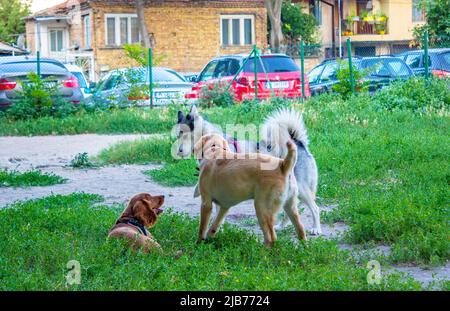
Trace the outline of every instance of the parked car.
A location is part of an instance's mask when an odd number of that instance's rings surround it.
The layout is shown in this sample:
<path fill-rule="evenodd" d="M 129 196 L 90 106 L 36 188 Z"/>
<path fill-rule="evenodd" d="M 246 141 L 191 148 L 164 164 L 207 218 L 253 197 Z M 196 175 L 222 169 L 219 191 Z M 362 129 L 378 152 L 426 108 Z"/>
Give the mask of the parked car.
<path fill-rule="evenodd" d="M 450 48 L 440 48 L 436 49 L 428 49 L 429 59 L 429 72 L 437 77 L 450 77 Z M 418 50 L 414 51 L 407 51 L 396 55 L 401 58 L 409 65 L 416 75 L 424 75 L 425 71 L 424 50 Z"/>
<path fill-rule="evenodd" d="M 37 73 L 37 58 L 26 56 L 17 56 L 15 57 L 4 57 L 0 58 L 0 109 L 5 109 L 15 103 L 18 99 L 22 87 L 20 83 L 29 83 L 28 74 L 31 72 Z M 77 78 L 67 70 L 65 66 L 60 62 L 56 60 L 45 58 L 41 58 L 40 63 L 41 77 L 49 80 L 49 83 L 59 86 L 58 91 L 58 95 L 70 102 L 77 104 L 83 99 L 83 95 L 80 89 Z"/>
<path fill-rule="evenodd" d="M 394 81 L 400 79 L 407 79 L 415 75 L 414 74 L 410 67 L 400 58 L 388 56 L 380 56 L 378 57 L 352 58 L 352 62 L 358 70 L 367 71 L 367 73 L 363 79 L 364 80 L 369 81 L 369 92 L 373 93 Z M 337 59 L 329 59 L 331 60 L 326 60 L 312 69 L 308 74 L 311 92 L 314 95 L 332 91 L 332 87 L 338 82 L 337 72 L 339 64 Z"/>
<path fill-rule="evenodd" d="M 257 82 L 258 99 L 264 99 L 271 96 L 271 86 L 277 96 L 293 98 L 302 96 L 301 79 L 301 71 L 295 62 L 289 57 L 284 54 L 269 54 L 260 56 L 263 62 L 257 61 Z M 225 86 L 229 85 L 238 71 L 242 67 L 247 55 L 228 55 L 215 58 L 208 63 L 201 72 L 194 80 L 195 83 L 190 93 L 186 94 L 186 98 L 195 101 L 200 97 L 204 87 L 212 88 L 216 83 Z M 254 69 L 254 59 L 251 57 L 242 70 L 231 85 L 230 89 L 233 93 L 236 100 L 241 101 L 247 99 L 254 99 L 255 88 Z M 305 96 L 310 97 L 309 84 L 305 78 Z M 267 74 L 267 78 L 263 69 L 263 65 Z"/>
<path fill-rule="evenodd" d="M 78 66 L 71 64 L 65 64 L 65 66 L 78 80 L 80 88 L 83 94 L 83 97 L 86 98 L 90 97 L 92 95 L 92 91 L 90 85 L 87 80 L 82 69 Z"/>
<path fill-rule="evenodd" d="M 87 104 L 91 103 L 95 101 L 99 101 L 109 105 L 120 105 L 124 106 L 133 105 L 143 106 L 149 104 L 149 74 L 146 68 L 141 67 L 139 68 L 126 68 L 110 71 L 96 86 L 92 96 L 88 99 Z M 168 104 L 173 101 L 184 100 L 184 95 L 191 90 L 192 84 L 186 81 L 182 76 L 172 69 L 159 67 L 153 67 L 152 72 L 152 77 L 154 85 L 153 92 L 153 105 L 160 105 Z"/>

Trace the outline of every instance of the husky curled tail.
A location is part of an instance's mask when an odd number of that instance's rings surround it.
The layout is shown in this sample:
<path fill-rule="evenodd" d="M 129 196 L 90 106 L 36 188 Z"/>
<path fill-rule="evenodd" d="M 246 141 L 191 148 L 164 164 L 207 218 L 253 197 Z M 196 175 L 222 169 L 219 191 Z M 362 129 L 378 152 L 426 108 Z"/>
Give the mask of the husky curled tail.
<path fill-rule="evenodd" d="M 297 147 L 297 160 L 294 169 L 294 173 L 297 180 L 299 198 L 308 206 L 312 213 L 314 223 L 311 234 L 321 234 L 320 217 L 320 213 L 319 208 L 315 202 L 318 182 L 318 171 L 315 159 L 309 150 L 309 142 L 306 127 L 301 113 L 293 109 L 288 109 L 284 108 L 278 110 L 266 119 L 262 128 L 262 138 L 260 142 L 261 152 L 267 153 L 277 157 L 284 158 L 288 152 L 287 141 L 293 141 Z M 284 224 L 286 219 L 282 219 Z"/>

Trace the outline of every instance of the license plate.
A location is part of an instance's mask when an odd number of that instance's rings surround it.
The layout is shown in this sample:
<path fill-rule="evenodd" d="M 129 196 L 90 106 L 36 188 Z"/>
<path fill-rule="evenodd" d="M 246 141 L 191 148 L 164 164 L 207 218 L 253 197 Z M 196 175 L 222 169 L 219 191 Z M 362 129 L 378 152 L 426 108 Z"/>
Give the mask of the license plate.
<path fill-rule="evenodd" d="M 180 95 L 176 92 L 156 92 L 154 95 L 155 99 L 177 99 L 179 96 Z"/>
<path fill-rule="evenodd" d="M 265 86 L 266 86 L 267 89 L 273 88 L 274 89 L 284 89 L 289 88 L 289 81 L 277 81 L 273 82 L 266 82 Z"/>
<path fill-rule="evenodd" d="M 43 82 L 42 84 L 47 88 L 54 88 L 57 84 L 57 82 L 55 81 L 52 81 L 48 82 Z M 26 85 L 30 87 L 36 86 L 35 85 L 35 83 L 29 82 L 25 82 Z"/>

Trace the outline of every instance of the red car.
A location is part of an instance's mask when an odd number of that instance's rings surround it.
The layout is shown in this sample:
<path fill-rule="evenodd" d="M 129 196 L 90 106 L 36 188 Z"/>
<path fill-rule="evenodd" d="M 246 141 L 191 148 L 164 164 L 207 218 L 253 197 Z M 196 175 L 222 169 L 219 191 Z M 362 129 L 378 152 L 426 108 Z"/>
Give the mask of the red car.
<path fill-rule="evenodd" d="M 297 64 L 289 57 L 283 54 L 268 54 L 261 56 L 262 60 L 268 79 L 266 78 L 261 61 L 257 60 L 257 75 L 258 99 L 265 99 L 272 96 L 271 86 L 277 97 L 295 98 L 302 97 L 301 72 Z M 245 55 L 228 55 L 215 58 L 206 65 L 199 75 L 193 78 L 194 85 L 191 92 L 186 94 L 185 98 L 194 101 L 201 97 L 202 90 L 206 87 L 211 89 L 217 84 L 226 87 L 230 84 L 238 70 L 243 64 L 247 56 Z M 238 102 L 247 99 L 254 99 L 255 95 L 255 90 L 254 59 L 250 58 L 243 69 L 232 84 L 230 90 Z M 308 79 L 305 73 L 305 97 L 311 97 Z"/>

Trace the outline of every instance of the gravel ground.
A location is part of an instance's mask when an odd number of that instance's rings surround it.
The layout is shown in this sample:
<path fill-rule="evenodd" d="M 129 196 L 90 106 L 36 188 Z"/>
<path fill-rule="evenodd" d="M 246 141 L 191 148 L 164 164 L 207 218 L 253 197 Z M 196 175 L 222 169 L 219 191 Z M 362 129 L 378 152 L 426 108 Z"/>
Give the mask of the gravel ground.
<path fill-rule="evenodd" d="M 0 208 L 5 207 L 15 201 L 40 198 L 53 194 L 69 194 L 75 192 L 82 192 L 99 194 L 105 197 L 106 204 L 124 203 L 134 194 L 141 192 L 148 192 L 152 194 L 164 194 L 166 198 L 166 206 L 171 207 L 176 211 L 187 213 L 192 216 L 197 216 L 199 212 L 200 199 L 193 199 L 193 187 L 164 187 L 153 182 L 141 171 L 157 168 L 157 165 L 128 165 L 110 166 L 93 169 L 73 169 L 67 166 L 75 155 L 82 152 L 86 152 L 91 156 L 97 155 L 102 149 L 120 141 L 137 139 L 149 136 L 141 135 L 98 135 L 88 134 L 68 136 L 0 137 L 0 166 L 21 171 L 37 168 L 45 172 L 51 172 L 68 179 L 67 183 L 53 186 L 25 188 L 0 188 Z M 392 266 L 384 271 L 401 271 L 411 275 L 426 285 L 435 278 L 448 280 L 450 273 L 450 267 L 448 263 L 445 267 L 427 269 L 411 266 Z M 232 208 L 226 220 L 259 233 L 257 225 L 254 219 L 254 210 L 251 202 L 245 202 Z M 328 238 L 336 237 L 348 228 L 344 223 L 337 223 L 333 225 L 322 225 L 323 237 Z M 307 208 L 302 215 L 302 220 L 306 228 L 310 228 L 312 224 L 312 217 Z M 334 207 L 322 207 L 323 211 Z M 347 248 L 352 246 L 343 246 Z"/>

